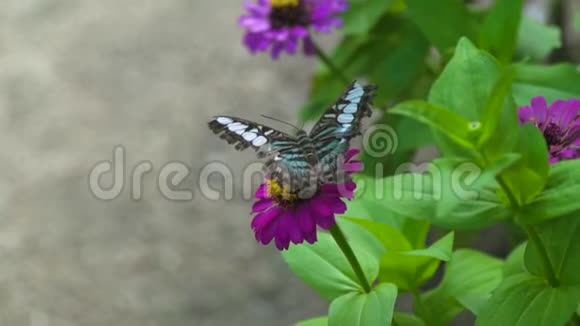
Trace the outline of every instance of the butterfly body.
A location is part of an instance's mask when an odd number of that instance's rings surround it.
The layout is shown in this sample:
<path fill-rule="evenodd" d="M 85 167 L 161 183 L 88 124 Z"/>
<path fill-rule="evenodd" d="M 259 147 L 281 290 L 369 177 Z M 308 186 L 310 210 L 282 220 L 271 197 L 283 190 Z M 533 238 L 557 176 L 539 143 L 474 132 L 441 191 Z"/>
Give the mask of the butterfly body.
<path fill-rule="evenodd" d="M 211 130 L 239 150 L 243 150 L 250 147 L 256 150 L 259 157 L 270 157 L 265 164 L 265 172 L 270 178 L 287 187 L 301 198 L 309 198 L 315 194 L 320 184 L 331 182 L 335 183 L 343 181 L 345 177 L 341 172 L 340 166 L 351 139 L 360 134 L 360 126 L 362 118 L 371 115 L 371 104 L 375 87 L 371 86 L 362 86 L 354 81 L 345 92 L 322 116 L 309 133 L 303 130 L 298 130 L 296 135 L 291 135 L 266 126 L 242 119 L 228 116 L 219 116 L 208 122 Z"/>

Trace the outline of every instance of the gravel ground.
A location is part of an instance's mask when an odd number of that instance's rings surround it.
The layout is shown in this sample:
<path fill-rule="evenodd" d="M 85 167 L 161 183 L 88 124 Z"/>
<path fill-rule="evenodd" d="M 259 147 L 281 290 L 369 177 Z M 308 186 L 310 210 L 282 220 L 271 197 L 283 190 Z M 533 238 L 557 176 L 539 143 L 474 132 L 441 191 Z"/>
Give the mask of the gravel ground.
<path fill-rule="evenodd" d="M 236 183 L 233 200 L 207 200 L 199 191 L 199 172 L 207 163 L 216 160 L 228 163 L 238 181 L 242 168 L 255 160 L 251 152 L 237 153 L 210 133 L 205 123 L 213 114 L 226 113 L 253 118 L 262 113 L 292 121 L 305 97 L 312 61 L 292 57 L 273 63 L 265 56 L 251 57 L 240 44 L 241 31 L 235 26 L 243 1 L 175 0 L 3 0 L 0 4 L 0 145 L 3 149 L 0 161 L 0 320 L 0 325 L 60 326 L 247 325 L 289 325 L 298 320 L 326 313 L 326 304 L 291 274 L 275 249 L 256 245 L 250 230 L 250 204 L 240 196 L 241 186 Z M 112 160 L 114 147 L 121 145 L 125 150 L 124 188 L 117 198 L 109 201 L 99 200 L 89 192 L 88 174 L 98 161 Z M 182 188 L 194 190 L 194 200 L 179 202 L 164 199 L 156 185 L 159 172 L 164 164 L 179 161 L 192 169 Z M 149 161 L 154 169 L 144 179 L 142 200 L 131 199 L 131 171 L 140 161 Z M 102 182 L 106 184 L 113 178 L 108 175 Z M 212 185 L 219 184 L 219 178 L 212 178 Z"/>

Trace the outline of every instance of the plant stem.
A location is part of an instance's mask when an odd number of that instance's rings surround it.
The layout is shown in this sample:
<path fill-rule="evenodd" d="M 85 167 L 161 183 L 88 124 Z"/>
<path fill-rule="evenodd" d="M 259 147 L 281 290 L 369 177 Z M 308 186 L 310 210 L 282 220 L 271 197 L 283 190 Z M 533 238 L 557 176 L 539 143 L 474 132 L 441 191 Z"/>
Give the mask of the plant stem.
<path fill-rule="evenodd" d="M 352 81 L 339 69 L 325 52 L 313 41 L 314 46 L 316 53 L 320 60 L 324 63 L 334 76 L 343 82 L 347 85 Z"/>
<path fill-rule="evenodd" d="M 336 223 L 329 231 L 349 262 L 355 274 L 359 280 L 365 291 L 367 293 L 371 292 L 371 287 L 367 280 L 359 263 L 353 251 L 345 237 L 343 232 L 342 232 Z"/>
<path fill-rule="evenodd" d="M 512 209 L 517 210 L 515 209 L 519 208 L 519 203 L 509 187 L 501 175 L 500 174 L 497 178 L 498 183 L 504 191 L 505 192 L 512 207 Z"/>
<path fill-rule="evenodd" d="M 557 278 L 556 274 L 550 261 L 547 250 L 539 235 L 534 227 L 529 225 L 522 225 L 526 232 L 529 240 L 530 244 L 535 247 L 539 254 L 542 265 L 544 270 L 547 275 L 547 280 L 551 287 L 555 287 L 559 286 L 559 282 Z M 513 194 L 505 181 L 501 175 L 496 178 L 498 182 L 506 194 L 512 206 L 512 209 L 517 212 L 519 207 L 519 203 Z"/>

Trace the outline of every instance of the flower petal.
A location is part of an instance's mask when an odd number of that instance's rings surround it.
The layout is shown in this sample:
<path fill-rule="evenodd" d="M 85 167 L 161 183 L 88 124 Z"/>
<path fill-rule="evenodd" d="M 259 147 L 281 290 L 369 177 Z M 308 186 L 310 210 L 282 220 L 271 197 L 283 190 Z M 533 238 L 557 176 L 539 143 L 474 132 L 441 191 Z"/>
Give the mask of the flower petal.
<path fill-rule="evenodd" d="M 311 213 L 310 205 L 305 204 L 298 207 L 297 214 L 298 224 L 303 234 L 308 234 L 316 231 L 316 224 L 314 218 Z"/>
<path fill-rule="evenodd" d="M 530 121 L 534 118 L 534 115 L 531 107 L 527 106 L 523 106 L 525 107 L 520 107 L 518 110 L 518 117 L 521 125 L 522 124 L 523 124 Z"/>
<path fill-rule="evenodd" d="M 263 199 L 255 202 L 252 207 L 252 213 L 261 212 L 272 206 L 274 204 L 274 200 L 272 199 Z"/>
<path fill-rule="evenodd" d="M 336 224 L 335 220 L 334 215 L 330 214 L 332 215 L 320 216 L 317 217 L 317 225 L 323 229 L 328 230 L 328 229 Z"/>
<path fill-rule="evenodd" d="M 268 198 L 267 194 L 269 193 L 267 191 L 268 187 L 266 183 L 262 183 L 258 188 L 255 193 L 255 197 L 261 199 Z"/>
<path fill-rule="evenodd" d="M 548 108 L 547 105 L 545 98 L 541 96 L 537 97 L 536 97 L 531 100 L 531 105 L 534 116 L 538 121 L 540 123 L 542 123 L 546 121 Z"/>

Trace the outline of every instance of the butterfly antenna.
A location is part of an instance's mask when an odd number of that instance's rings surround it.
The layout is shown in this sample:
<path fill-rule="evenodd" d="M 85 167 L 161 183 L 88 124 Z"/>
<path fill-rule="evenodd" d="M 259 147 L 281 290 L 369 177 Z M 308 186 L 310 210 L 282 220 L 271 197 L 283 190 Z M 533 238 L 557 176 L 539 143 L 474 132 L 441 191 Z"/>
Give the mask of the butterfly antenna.
<path fill-rule="evenodd" d="M 272 117 L 264 115 L 261 115 L 262 117 L 279 122 L 285 124 L 294 128 L 299 131 L 302 129 L 292 124 L 282 120 Z"/>

